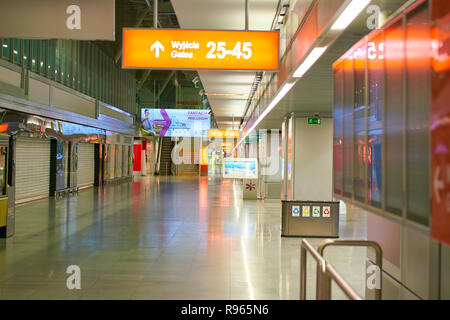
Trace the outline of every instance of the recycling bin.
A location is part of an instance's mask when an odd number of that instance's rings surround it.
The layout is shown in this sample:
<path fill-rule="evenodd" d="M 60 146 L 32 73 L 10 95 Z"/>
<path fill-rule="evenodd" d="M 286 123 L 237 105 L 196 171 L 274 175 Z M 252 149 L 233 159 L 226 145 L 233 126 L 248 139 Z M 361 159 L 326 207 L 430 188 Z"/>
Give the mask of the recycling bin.
<path fill-rule="evenodd" d="M 314 237 L 335 238 L 339 238 L 339 202 L 329 201 L 292 201 L 282 200 L 282 212 L 281 235 L 287 237 Z"/>

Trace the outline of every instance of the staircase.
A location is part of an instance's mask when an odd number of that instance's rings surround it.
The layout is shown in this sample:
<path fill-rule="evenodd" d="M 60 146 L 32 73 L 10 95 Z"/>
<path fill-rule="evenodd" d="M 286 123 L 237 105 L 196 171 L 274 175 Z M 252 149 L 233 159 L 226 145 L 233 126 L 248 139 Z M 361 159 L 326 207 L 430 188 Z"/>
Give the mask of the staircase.
<path fill-rule="evenodd" d="M 172 175 L 172 160 L 171 155 L 174 144 L 170 137 L 163 137 L 162 140 L 161 152 L 160 165 L 159 175 L 164 176 L 168 176 Z"/>
<path fill-rule="evenodd" d="M 180 176 L 198 176 L 199 174 L 199 165 L 197 164 L 182 164 L 177 166 L 177 175 Z"/>

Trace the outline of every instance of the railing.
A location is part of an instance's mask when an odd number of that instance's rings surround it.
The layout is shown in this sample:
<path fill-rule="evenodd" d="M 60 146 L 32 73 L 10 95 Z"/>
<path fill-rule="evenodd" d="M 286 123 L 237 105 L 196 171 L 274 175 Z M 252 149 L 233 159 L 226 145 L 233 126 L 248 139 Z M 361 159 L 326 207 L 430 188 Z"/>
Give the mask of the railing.
<path fill-rule="evenodd" d="M 356 292 L 330 264 L 305 240 L 303 239 L 301 243 L 300 262 L 300 300 L 306 300 L 306 289 L 307 257 L 307 253 L 308 251 L 317 262 L 316 285 L 316 300 L 331 300 L 331 280 L 334 280 L 349 299 L 354 300 L 363 300 Z"/>
<path fill-rule="evenodd" d="M 366 247 L 370 247 L 374 249 L 376 254 L 375 263 L 378 268 L 378 272 L 380 272 L 379 288 L 375 288 L 375 300 L 382 300 L 382 283 L 381 279 L 382 263 L 383 257 L 382 250 L 379 244 L 373 241 L 365 240 L 324 240 L 319 246 L 317 250 L 319 254 L 323 257 L 325 248 L 331 246 L 351 246 Z"/>
<path fill-rule="evenodd" d="M 157 155 L 157 160 L 155 166 L 156 166 L 155 171 L 155 175 L 159 175 L 160 171 L 160 163 L 162 151 L 163 137 L 158 137 L 159 139 Z"/>

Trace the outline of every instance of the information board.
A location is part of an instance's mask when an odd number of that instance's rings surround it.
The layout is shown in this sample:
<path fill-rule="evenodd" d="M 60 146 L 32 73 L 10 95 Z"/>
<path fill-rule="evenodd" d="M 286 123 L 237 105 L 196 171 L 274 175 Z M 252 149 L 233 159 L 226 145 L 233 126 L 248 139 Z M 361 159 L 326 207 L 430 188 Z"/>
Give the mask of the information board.
<path fill-rule="evenodd" d="M 258 162 L 256 158 L 225 158 L 223 165 L 223 178 L 248 179 L 258 179 Z"/>

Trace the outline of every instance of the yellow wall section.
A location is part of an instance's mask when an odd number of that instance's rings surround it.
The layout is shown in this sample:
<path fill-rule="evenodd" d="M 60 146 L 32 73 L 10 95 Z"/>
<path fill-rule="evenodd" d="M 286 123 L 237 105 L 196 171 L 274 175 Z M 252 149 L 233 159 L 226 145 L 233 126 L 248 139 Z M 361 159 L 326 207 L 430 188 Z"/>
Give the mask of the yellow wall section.
<path fill-rule="evenodd" d="M 0 227 L 6 226 L 7 214 L 7 198 L 3 198 L 5 199 L 0 199 Z"/>

